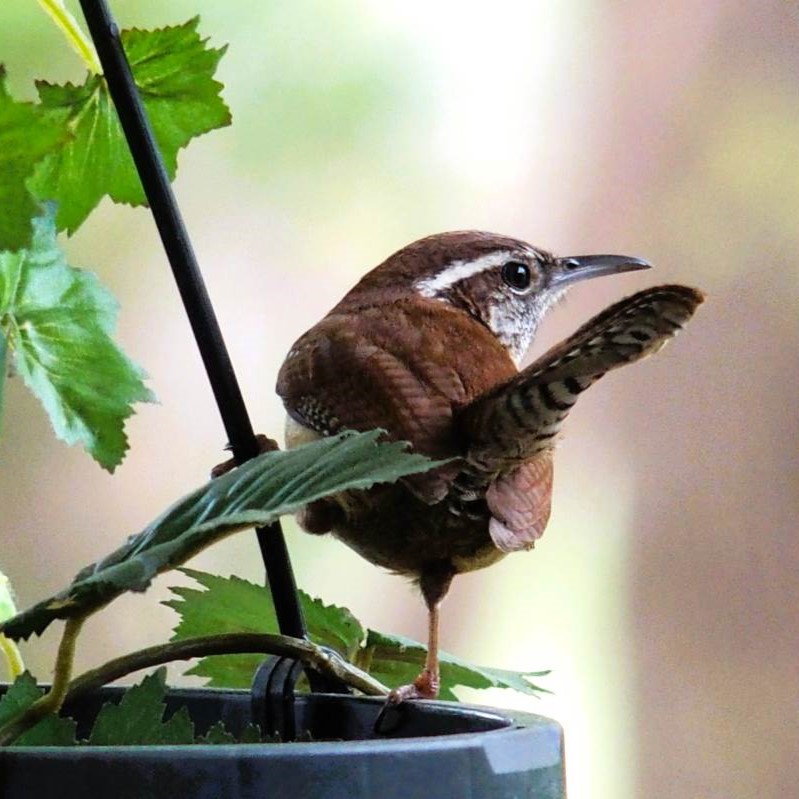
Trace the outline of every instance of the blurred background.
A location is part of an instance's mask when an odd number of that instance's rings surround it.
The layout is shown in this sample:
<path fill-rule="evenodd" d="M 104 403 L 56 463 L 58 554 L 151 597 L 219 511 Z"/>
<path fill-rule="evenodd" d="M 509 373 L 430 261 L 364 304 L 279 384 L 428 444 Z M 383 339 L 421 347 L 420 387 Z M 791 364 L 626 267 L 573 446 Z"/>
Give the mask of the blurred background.
<path fill-rule="evenodd" d="M 442 230 L 477 228 L 514 235 L 564 254 L 607 251 L 646 256 L 658 269 L 577 287 L 550 319 L 531 357 L 618 297 L 655 282 L 684 282 L 704 288 L 709 299 L 685 333 L 655 358 L 609 377 L 579 401 L 558 454 L 553 518 L 537 550 L 456 580 L 444 610 L 443 648 L 481 664 L 514 669 L 553 669 L 545 684 L 554 694 L 540 701 L 501 691 L 464 697 L 551 715 L 566 729 L 569 790 L 573 799 L 787 797 L 799 781 L 799 633 L 797 427 L 799 308 L 799 9 L 794 2 L 745 3 L 738 0 L 531 3 L 496 0 L 489 5 L 421 0 L 354 0 L 247 3 L 206 0 L 115 0 L 122 26 L 157 27 L 202 14 L 201 34 L 230 46 L 218 72 L 235 124 L 196 141 L 182 154 L 176 187 L 256 428 L 276 435 L 284 417 L 273 389 L 277 370 L 291 343 L 331 307 L 362 273 L 414 238 Z M 66 246 L 72 264 L 95 270 L 122 301 L 118 339 L 145 369 L 161 404 L 142 407 L 128 425 L 132 451 L 114 476 L 106 475 L 83 452 L 54 441 L 42 410 L 16 380 L 8 386 L 0 455 L 0 562 L 25 606 L 62 586 L 80 567 L 103 555 L 200 482 L 221 458 L 225 437 L 149 214 L 105 202 Z M 371 627 L 422 638 L 425 624 L 422 602 L 403 580 L 382 573 L 332 540 L 310 538 L 286 522 L 299 585 L 351 610 Z M 82 81 L 82 66 L 35 3 L 7 0 L 0 5 L 0 56 L 16 96 L 34 98 L 33 78 Z M 175 617 L 159 605 L 173 576 L 142 597 L 123 599 L 90 623 L 77 667 L 166 638 Z M 195 559 L 194 566 L 261 580 L 255 537 L 244 533 Z M 47 680 L 56 639 L 49 634 L 24 647 L 29 666 Z"/>

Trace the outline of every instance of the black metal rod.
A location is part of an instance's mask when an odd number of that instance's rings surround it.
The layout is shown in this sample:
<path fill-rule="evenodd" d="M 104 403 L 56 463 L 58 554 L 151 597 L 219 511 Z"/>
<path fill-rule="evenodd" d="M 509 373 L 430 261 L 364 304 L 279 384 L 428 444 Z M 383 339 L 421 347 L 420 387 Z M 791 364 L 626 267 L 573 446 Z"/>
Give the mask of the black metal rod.
<path fill-rule="evenodd" d="M 229 355 L 188 235 L 174 196 L 165 167 L 120 40 L 119 29 L 104 0 L 79 0 L 101 63 L 106 81 L 157 226 L 200 352 L 234 456 L 240 463 L 258 454 L 258 446 Z M 306 637 L 306 628 L 298 598 L 293 572 L 279 522 L 256 531 L 281 633 L 296 637 Z"/>

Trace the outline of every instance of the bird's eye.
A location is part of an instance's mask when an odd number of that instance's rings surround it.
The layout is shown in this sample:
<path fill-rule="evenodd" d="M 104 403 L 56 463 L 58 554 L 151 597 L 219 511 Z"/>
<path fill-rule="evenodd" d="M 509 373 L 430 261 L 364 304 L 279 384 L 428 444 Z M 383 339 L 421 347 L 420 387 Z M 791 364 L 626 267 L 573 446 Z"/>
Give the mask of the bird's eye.
<path fill-rule="evenodd" d="M 509 287 L 517 291 L 522 291 L 530 287 L 532 277 L 530 267 L 525 263 L 518 261 L 508 261 L 502 267 L 502 279 Z"/>

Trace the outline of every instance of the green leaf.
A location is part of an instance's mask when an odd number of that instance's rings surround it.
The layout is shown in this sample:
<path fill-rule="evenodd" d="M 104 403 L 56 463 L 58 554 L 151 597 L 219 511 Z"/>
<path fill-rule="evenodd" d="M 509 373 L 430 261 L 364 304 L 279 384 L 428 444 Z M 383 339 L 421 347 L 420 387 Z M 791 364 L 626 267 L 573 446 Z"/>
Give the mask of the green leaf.
<path fill-rule="evenodd" d="M 30 673 L 26 671 L 10 686 L 0 702 L 0 728 L 13 719 L 35 702 L 43 693 Z"/>
<path fill-rule="evenodd" d="M 216 722 L 205 735 L 194 738 L 194 725 L 185 706 L 180 707 L 168 720 L 164 720 L 166 709 L 165 699 L 167 688 L 165 681 L 166 668 L 161 668 L 145 678 L 141 683 L 128 689 L 117 706 L 108 702 L 98 714 L 87 744 L 101 746 L 124 745 L 172 745 L 201 744 L 220 745 L 240 743 L 263 743 L 260 728 L 253 724 L 246 725 L 238 738 L 228 731 L 223 721 Z"/>
<path fill-rule="evenodd" d="M 72 719 L 50 714 L 14 741 L 14 746 L 68 746 L 76 744 L 76 724 Z M 33 704 L 43 693 L 30 673 L 24 671 L 8 689 L 0 701 L 0 727 L 14 718 Z"/>
<path fill-rule="evenodd" d="M 80 444 L 107 470 L 112 471 L 121 461 L 128 447 L 123 423 L 133 412 L 132 403 L 154 400 L 153 395 L 143 384 L 144 373 L 120 350 L 111 338 L 116 319 L 116 301 L 93 274 L 68 265 L 58 245 L 52 216 L 48 213 L 35 221 L 31 249 L 0 253 L 0 330 L 4 335 L 16 370 L 45 407 L 57 436 L 69 444 Z"/>
<path fill-rule="evenodd" d="M 56 122 L 67 115 L 71 138 L 39 164 L 29 185 L 36 196 L 43 200 L 56 200 L 59 205 L 57 227 L 73 233 L 106 193 L 116 202 L 138 205 L 146 201 L 103 76 L 89 75 L 81 86 L 37 83 L 42 110 Z M 178 151 L 193 138 L 231 123 L 230 112 L 220 96 L 222 85 L 212 77 L 226 48 L 210 49 L 196 31 L 200 19 L 196 17 L 182 25 L 153 31 L 131 30 L 122 32 L 122 41 L 170 178 L 176 174 Z"/>
<path fill-rule="evenodd" d="M 199 744 L 217 745 L 236 744 L 236 739 L 234 735 L 227 731 L 226 727 L 222 721 L 218 721 L 210 728 L 204 736 L 198 736 L 197 741 L 195 741 Z"/>
<path fill-rule="evenodd" d="M 215 634 L 223 634 L 231 632 L 274 633 L 278 632 L 277 622 L 269 594 L 264 587 L 235 576 L 225 577 L 183 567 L 181 571 L 201 585 L 204 589 L 176 586 L 169 589 L 180 599 L 166 600 L 163 604 L 174 609 L 181 616 L 170 640 L 175 641 Z"/>
<path fill-rule="evenodd" d="M 365 638 L 365 631 L 359 622 L 347 608 L 326 604 L 320 599 L 311 597 L 304 592 L 300 591 L 302 606 L 310 637 L 315 643 L 332 648 L 349 660 L 354 659 Z"/>
<path fill-rule="evenodd" d="M 196 740 L 197 744 L 223 745 L 228 744 L 258 744 L 268 742 L 272 742 L 279 743 L 279 740 L 270 741 L 264 738 L 260 729 L 257 725 L 250 723 L 243 728 L 238 738 L 229 732 L 222 721 L 218 721 L 212 726 L 204 736 L 199 736 Z"/>
<path fill-rule="evenodd" d="M 185 674 L 205 678 L 207 687 L 220 688 L 231 688 L 250 689 L 256 671 L 266 658 L 264 654 L 237 654 L 235 655 L 227 655 L 211 656 L 202 658 L 193 666 L 186 670 Z"/>
<path fill-rule="evenodd" d="M 276 616 L 269 594 L 264 587 L 234 576 L 224 577 L 184 568 L 183 572 L 203 586 L 204 591 L 183 586 L 169 588 L 178 598 L 162 603 L 178 612 L 180 619 L 170 640 L 183 640 L 207 635 L 234 632 L 275 633 L 279 632 Z M 241 654 L 201 658 L 187 673 L 207 678 L 209 687 L 249 687 L 256 669 L 265 658 L 262 654 Z"/>
<path fill-rule="evenodd" d="M 545 677 L 551 673 L 549 669 L 534 671 L 517 671 L 492 668 L 482 666 L 474 668 L 491 683 L 491 687 L 505 688 L 529 695 L 537 695 L 542 693 L 551 694 L 550 690 L 534 683 L 531 678 Z"/>
<path fill-rule="evenodd" d="M 0 622 L 17 614 L 17 611 L 14 596 L 10 582 L 8 578 L 4 573 L 0 572 Z"/>
<path fill-rule="evenodd" d="M 237 741 L 242 744 L 257 744 L 267 742 L 279 742 L 279 740 L 270 739 L 263 736 L 262 732 L 256 724 L 251 723 L 244 727 Z"/>
<path fill-rule="evenodd" d="M 276 634 L 279 629 L 270 594 L 266 588 L 235 576 L 223 577 L 190 569 L 181 570 L 202 586 L 204 590 L 179 586 L 169 589 L 179 598 L 163 602 L 181 616 L 171 640 L 183 640 L 207 635 L 243 632 Z M 311 640 L 321 645 L 330 647 L 349 659 L 354 658 L 366 633 L 348 609 L 326 604 L 299 590 L 301 604 Z M 210 687 L 249 687 L 256 669 L 264 660 L 263 654 L 210 656 L 201 659 L 186 673 L 207 678 Z"/>
<path fill-rule="evenodd" d="M 64 122 L 66 114 L 62 112 L 43 113 L 41 108 L 30 103 L 15 102 L 8 94 L 5 87 L 5 71 L 0 65 L 0 177 L 0 250 L 6 249 L 13 250 L 27 246 L 30 240 L 30 220 L 38 211 L 38 205 L 26 187 L 25 182 L 32 173 L 35 165 L 60 142 L 65 141 L 68 135 Z"/>
<path fill-rule="evenodd" d="M 382 682 L 394 686 L 412 682 L 422 669 L 425 661 L 426 647 L 416 641 L 400 636 L 386 635 L 369 629 L 365 646 L 370 674 Z M 495 687 L 513 689 L 529 695 L 537 695 L 547 690 L 533 683 L 529 678 L 544 676 L 548 671 L 513 672 L 476 666 L 445 652 L 439 652 L 441 676 L 440 699 L 457 699 L 454 690 L 457 686 L 462 686 L 481 689 Z"/>
<path fill-rule="evenodd" d="M 88 741 L 89 745 L 103 746 L 126 745 L 139 745 L 190 744 L 194 742 L 194 729 L 186 708 L 182 707 L 164 722 L 166 688 L 165 679 L 166 669 L 162 668 L 144 678 L 142 682 L 126 691 L 118 705 L 108 703 L 103 706 L 96 719 Z"/>
<path fill-rule="evenodd" d="M 190 557 L 221 538 L 244 528 L 269 524 L 281 515 L 295 512 L 310 502 L 345 490 L 369 488 L 376 483 L 391 482 L 403 476 L 428 470 L 441 464 L 418 454 L 405 452 L 406 442 L 377 443 L 381 430 L 362 433 L 346 433 L 316 441 L 289 451 L 265 453 L 209 483 L 176 503 L 143 531 L 106 558 L 82 570 L 68 588 L 0 625 L 0 632 L 17 639 L 40 633 L 54 620 L 87 615 L 127 591 L 144 591 L 157 574 L 180 565 Z"/>

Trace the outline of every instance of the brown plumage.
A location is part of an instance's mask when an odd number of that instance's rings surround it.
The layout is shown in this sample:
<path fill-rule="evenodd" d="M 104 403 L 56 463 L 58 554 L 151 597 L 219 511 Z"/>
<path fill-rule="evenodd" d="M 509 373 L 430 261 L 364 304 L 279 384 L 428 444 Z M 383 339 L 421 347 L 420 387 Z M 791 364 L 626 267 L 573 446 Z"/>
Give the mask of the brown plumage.
<path fill-rule="evenodd" d="M 543 532 L 549 517 L 552 482 L 552 444 L 577 395 L 608 371 L 653 353 L 689 319 L 703 295 L 682 285 L 650 288 L 613 305 L 520 373 L 516 367 L 545 312 L 572 281 L 646 267 L 646 262 L 620 256 L 588 256 L 560 259 L 518 240 L 477 232 L 459 232 L 429 237 L 405 247 L 363 278 L 327 316 L 295 343 L 280 371 L 277 388 L 288 412 L 287 445 L 345 430 L 386 429 L 388 439 L 409 441 L 415 450 L 434 458 L 453 458 L 451 462 L 431 472 L 364 492 L 351 492 L 309 506 L 299 519 L 313 533 L 331 532 L 373 563 L 417 579 L 431 614 L 428 667 L 414 684 L 395 690 L 392 699 L 436 695 L 438 687 L 437 642 L 438 606 L 455 574 L 490 565 L 511 551 L 530 548 Z"/>

